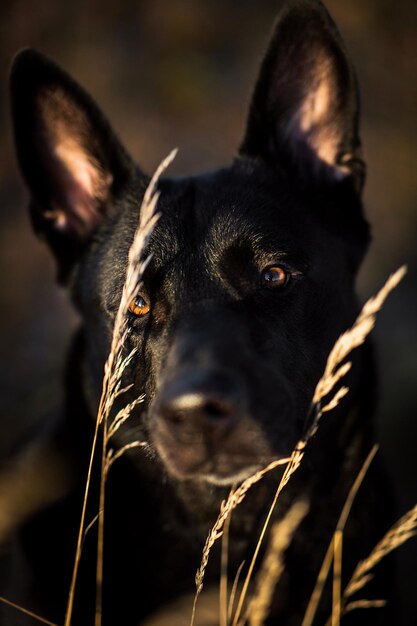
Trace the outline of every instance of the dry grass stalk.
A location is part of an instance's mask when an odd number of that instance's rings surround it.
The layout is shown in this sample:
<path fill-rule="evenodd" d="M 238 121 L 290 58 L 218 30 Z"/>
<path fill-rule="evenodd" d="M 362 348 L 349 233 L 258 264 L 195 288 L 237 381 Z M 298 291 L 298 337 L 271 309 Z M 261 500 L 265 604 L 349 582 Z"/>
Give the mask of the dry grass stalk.
<path fill-rule="evenodd" d="M 127 420 L 130 416 L 133 410 L 136 406 L 144 401 L 144 395 L 142 395 L 130 403 L 120 410 L 114 418 L 107 431 L 107 445 L 110 439 L 110 438 L 114 436 L 118 430 Z"/>
<path fill-rule="evenodd" d="M 220 577 L 219 600 L 219 626 L 228 626 L 228 608 L 227 604 L 228 586 L 228 564 L 229 540 L 231 517 L 231 513 L 225 521 L 224 530 L 222 538 L 221 555 L 221 572 Z"/>
<path fill-rule="evenodd" d="M 348 599 L 367 584 L 373 577 L 372 571 L 381 560 L 404 543 L 417 534 L 417 504 L 395 524 L 375 547 L 367 559 L 359 563 L 354 572 L 351 579 L 346 588 L 344 594 L 344 600 Z"/>
<path fill-rule="evenodd" d="M 322 400 L 328 396 L 334 389 L 336 385 L 349 371 L 352 363 L 342 363 L 352 350 L 363 344 L 365 340 L 375 325 L 376 315 L 382 306 L 390 292 L 397 286 L 406 273 L 406 266 L 402 267 L 389 277 L 382 289 L 373 297 L 367 301 L 353 326 L 339 337 L 329 355 L 324 372 L 316 387 L 312 402 L 312 409 L 314 409 L 314 418 L 304 437 L 298 442 L 293 451 L 282 478 L 277 489 L 263 527 L 242 588 L 232 626 L 237 626 L 243 607 L 250 582 L 261 546 L 278 499 L 281 492 L 300 465 L 308 442 L 317 430 L 322 414 L 336 407 L 340 401 L 348 392 L 347 386 L 340 388 L 323 408 Z M 219 531 L 218 524 L 224 516 L 223 502 L 220 515 L 207 540 L 204 548 L 202 562 L 196 576 L 197 591 L 194 602 L 191 622 L 193 626 L 196 601 L 202 587 L 202 582 L 210 550 L 215 541 L 221 536 L 221 528 L 225 519 L 221 522 Z M 333 541 L 329 548 L 333 551 Z"/>
<path fill-rule="evenodd" d="M 264 468 L 248 478 L 235 490 L 231 490 L 227 500 L 222 502 L 220 508 L 220 513 L 207 538 L 203 551 L 203 558 L 199 569 L 196 574 L 195 580 L 197 588 L 197 592 L 200 593 L 202 589 L 205 571 L 207 566 L 210 552 L 215 542 L 222 536 L 224 524 L 231 513 L 243 500 L 251 487 L 262 479 L 264 475 L 272 470 L 289 462 L 288 458 L 278 460 L 274 461 Z"/>
<path fill-rule="evenodd" d="M 124 391 L 121 387 L 123 372 L 135 354 L 135 349 L 127 357 L 123 357 L 123 347 L 127 337 L 126 317 L 129 305 L 132 300 L 136 296 L 143 273 L 150 259 L 142 260 L 143 251 L 147 241 L 159 217 L 155 211 L 159 196 L 155 190 L 158 178 L 176 156 L 176 149 L 160 165 L 152 178 L 146 191 L 140 208 L 139 225 L 129 252 L 126 278 L 119 306 L 114 325 L 111 346 L 108 358 L 105 364 L 102 391 L 97 416 L 88 469 L 72 577 L 69 593 L 64 626 L 70 626 L 71 622 L 75 589 L 84 533 L 86 508 L 90 487 L 92 470 L 100 425 L 103 424 L 102 479 L 101 478 L 99 517 L 99 540 L 97 560 L 97 598 L 96 625 L 101 623 L 102 546 L 103 540 L 104 485 L 106 472 L 106 448 L 108 441 L 108 421 L 114 400 Z M 114 428 L 114 424 L 110 424 L 110 428 Z"/>
<path fill-rule="evenodd" d="M 376 599 L 374 600 L 360 600 L 349 603 L 344 609 L 343 613 L 345 614 L 351 611 L 351 610 L 367 608 L 383 608 L 387 604 L 386 600 L 380 599 Z"/>
<path fill-rule="evenodd" d="M 7 599 L 0 595 L 0 602 L 1 602 L 15 609 L 23 614 L 28 616 L 37 621 L 48 626 L 57 626 L 56 624 L 48 620 L 17 604 Z"/>
<path fill-rule="evenodd" d="M 132 441 L 121 448 L 115 452 L 113 449 L 109 449 L 106 456 L 105 473 L 107 479 L 108 473 L 114 462 L 122 456 L 129 450 L 136 448 L 141 448 L 149 446 L 146 442 L 136 441 Z"/>
<path fill-rule="evenodd" d="M 313 399 L 313 405 L 319 405 L 324 400 L 351 368 L 352 362 L 342 363 L 352 351 L 363 343 L 374 327 L 376 319 L 376 315 L 393 289 L 399 284 L 407 271 L 406 266 L 403 266 L 391 275 L 378 293 L 367 301 L 352 327 L 339 337 L 329 355 L 323 375 L 316 387 Z M 342 387 L 328 404 L 321 409 L 321 414 L 335 407 L 343 396 L 349 391 L 346 387 Z M 311 429 L 310 437 L 317 429 L 318 419 Z"/>
<path fill-rule="evenodd" d="M 208 563 L 210 552 L 215 542 L 222 536 L 224 524 L 231 513 L 243 500 L 251 487 L 262 479 L 264 475 L 279 466 L 287 464 L 290 460 L 287 458 L 272 461 L 267 467 L 265 467 L 246 479 L 236 490 L 232 489 L 227 499 L 221 502 L 219 515 L 207 538 L 203 549 L 202 560 L 195 578 L 196 588 L 190 625 L 193 626 L 195 615 L 196 602 L 202 590 L 205 572 Z"/>
<path fill-rule="evenodd" d="M 342 569 L 343 534 L 343 530 L 338 530 L 334 533 L 333 542 L 333 585 L 331 626 L 340 626 L 342 601 L 341 603 Z"/>
<path fill-rule="evenodd" d="M 232 626 L 237 626 L 242 612 L 249 585 L 253 573 L 257 558 L 271 518 L 280 494 L 289 481 L 291 477 L 299 467 L 303 458 L 307 441 L 301 439 L 294 449 L 289 460 L 286 459 L 287 465 L 279 484 L 265 521 L 252 558 L 239 598 L 236 611 L 233 619 Z"/>
<path fill-rule="evenodd" d="M 340 401 L 349 391 L 348 387 L 343 386 L 338 390 L 334 396 L 324 407 L 320 408 L 320 413 L 328 412 L 332 410 L 337 407 Z"/>
<path fill-rule="evenodd" d="M 248 615 L 250 626 L 262 626 L 269 612 L 273 596 L 274 591 L 285 568 L 284 555 L 291 542 L 294 535 L 300 524 L 307 513 L 309 507 L 306 501 L 301 500 L 293 504 L 286 514 L 283 519 L 273 525 L 271 532 L 271 540 L 270 545 L 257 577 L 257 588 L 249 606 Z"/>
<path fill-rule="evenodd" d="M 103 415 L 97 417 L 103 428 L 103 438 L 101 467 L 97 554 L 96 583 L 96 603 L 95 626 L 101 626 L 102 618 L 103 553 L 104 545 L 105 484 L 109 469 L 114 461 L 125 452 L 133 447 L 140 447 L 141 442 L 134 442 L 123 447 L 109 462 L 108 455 L 108 445 L 109 439 L 117 430 L 120 425 L 125 422 L 133 408 L 140 402 L 142 397 L 131 403 L 129 410 L 119 412 L 114 420 L 109 424 L 110 411 L 116 396 L 120 391 L 123 373 L 136 351 L 134 350 L 123 360 L 123 350 L 128 331 L 127 321 L 129 305 L 136 296 L 140 288 L 144 272 L 150 260 L 149 255 L 145 260 L 143 257 L 146 245 L 159 217 L 156 212 L 156 208 L 159 198 L 159 194 L 156 190 L 157 183 L 161 175 L 175 157 L 177 151 L 173 150 L 161 163 L 154 174 L 146 190 L 139 211 L 139 223 L 129 250 L 126 277 L 118 310 L 115 321 L 110 352 L 105 365 L 105 373 L 103 382 L 104 410 Z"/>
<path fill-rule="evenodd" d="M 325 556 L 312 594 L 303 619 L 302 626 L 311 626 L 315 616 L 331 566 L 334 552 L 334 535 L 328 548 Z M 360 487 L 378 450 L 378 446 L 374 445 L 367 457 L 350 490 L 337 524 L 335 532 L 343 533 L 353 504 Z"/>
<path fill-rule="evenodd" d="M 233 613 L 236 594 L 238 587 L 239 582 L 242 571 L 246 561 L 242 561 L 238 569 L 233 583 L 231 592 L 228 605 L 228 620 L 232 619 L 231 618 Z"/>
<path fill-rule="evenodd" d="M 376 315 L 393 289 L 397 286 L 407 272 L 406 266 L 403 266 L 390 276 L 380 291 L 366 302 L 360 314 L 351 328 L 339 337 L 329 355 L 323 376 L 317 384 L 313 398 L 313 407 L 316 407 L 315 418 L 306 436 L 307 440 L 316 433 L 322 414 L 335 408 L 343 397 L 348 393 L 349 389 L 343 385 L 323 408 L 321 402 L 331 393 L 337 384 L 351 369 L 351 362 L 343 363 L 352 350 L 362 345 L 374 327 L 376 319 Z M 378 447 L 374 446 L 357 477 L 348 497 L 339 519 L 335 533 L 324 558 L 320 572 L 301 626 L 311 626 L 318 607 L 332 562 L 334 553 L 341 562 L 341 552 L 343 540 L 343 532 L 354 499 L 372 460 L 376 453 Z M 332 626 L 339 623 L 342 604 L 340 597 L 340 575 L 336 573 L 333 586 L 333 599 Z M 335 563 L 336 570 L 341 563 Z M 335 541 L 336 533 L 338 540 L 337 545 Z"/>

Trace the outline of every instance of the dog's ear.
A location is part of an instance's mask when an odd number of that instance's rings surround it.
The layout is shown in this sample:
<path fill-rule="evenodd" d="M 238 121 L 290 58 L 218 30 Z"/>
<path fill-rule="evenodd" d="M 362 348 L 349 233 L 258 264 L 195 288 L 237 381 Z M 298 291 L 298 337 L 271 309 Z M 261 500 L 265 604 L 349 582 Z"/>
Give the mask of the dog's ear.
<path fill-rule="evenodd" d="M 17 55 L 14 61 L 11 74 L 11 89 L 14 130 L 18 161 L 32 197 L 31 204 L 32 219 L 36 230 L 44 235 L 57 256 L 61 277 L 71 265 L 76 256 L 99 224 L 110 201 L 115 198 L 132 174 L 134 166 L 98 108 L 87 93 L 66 73 L 43 55 L 32 50 L 24 50 Z"/>
<path fill-rule="evenodd" d="M 358 128 L 358 94 L 355 75 L 339 33 L 329 14 L 319 0 L 286 0 L 279 14 L 272 39 L 262 64 L 251 105 L 246 132 L 240 151 L 242 155 L 262 158 L 270 162 L 297 168 L 298 173 L 316 176 L 325 176 L 334 181 L 350 179 L 358 190 L 362 188 L 364 172 Z"/>

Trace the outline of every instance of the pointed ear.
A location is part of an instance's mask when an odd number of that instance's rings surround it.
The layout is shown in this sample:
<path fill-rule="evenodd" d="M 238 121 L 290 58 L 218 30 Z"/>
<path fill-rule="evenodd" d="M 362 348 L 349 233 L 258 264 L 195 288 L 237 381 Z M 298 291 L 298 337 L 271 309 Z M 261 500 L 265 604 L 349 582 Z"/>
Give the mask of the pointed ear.
<path fill-rule="evenodd" d="M 14 61 L 11 74 L 11 88 L 13 123 L 18 161 L 32 197 L 31 208 L 33 221 L 36 229 L 44 234 L 62 266 L 69 266 L 76 254 L 100 223 L 110 200 L 115 199 L 132 174 L 134 166 L 96 105 L 84 90 L 67 74 L 44 56 L 32 50 L 25 50 L 18 54 Z"/>
<path fill-rule="evenodd" d="M 273 36 L 263 62 L 252 100 L 246 132 L 240 151 L 242 155 L 261 158 L 274 163 L 297 168 L 298 173 L 316 177 L 323 176 L 334 181 L 350 178 L 359 191 L 362 187 L 365 170 L 358 131 L 358 95 L 355 75 L 337 28 L 319 0 L 286 0 L 278 17 Z"/>

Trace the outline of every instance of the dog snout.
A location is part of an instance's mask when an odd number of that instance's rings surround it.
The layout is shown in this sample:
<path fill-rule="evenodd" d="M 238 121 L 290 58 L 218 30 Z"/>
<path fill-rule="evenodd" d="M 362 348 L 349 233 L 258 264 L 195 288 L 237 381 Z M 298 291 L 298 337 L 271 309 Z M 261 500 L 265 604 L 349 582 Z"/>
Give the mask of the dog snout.
<path fill-rule="evenodd" d="M 170 472 L 175 476 L 181 478 L 197 476 L 216 484 L 229 484 L 240 477 L 245 477 L 256 468 L 265 464 L 264 460 L 270 456 L 270 448 L 259 425 L 253 419 L 249 406 L 249 398 L 244 379 L 224 371 L 207 371 L 197 369 L 193 372 L 178 372 L 176 377 L 166 382 L 159 391 L 150 416 L 150 436 L 156 450 Z"/>
<path fill-rule="evenodd" d="M 204 432 L 208 430 L 215 432 L 224 429 L 233 427 L 245 413 L 243 394 L 232 380 L 223 375 L 213 374 L 200 375 L 183 376 L 167 385 L 159 401 L 158 418 L 163 420 L 167 425 L 178 430 L 185 429 Z"/>

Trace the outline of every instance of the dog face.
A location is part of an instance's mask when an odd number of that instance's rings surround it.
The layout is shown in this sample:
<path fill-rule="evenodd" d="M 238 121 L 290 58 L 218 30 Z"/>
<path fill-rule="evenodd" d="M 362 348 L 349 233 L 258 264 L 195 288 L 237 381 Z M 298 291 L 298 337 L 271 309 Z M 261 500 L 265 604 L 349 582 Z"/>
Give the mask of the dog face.
<path fill-rule="evenodd" d="M 333 343 L 355 316 L 354 276 L 368 244 L 368 230 L 362 214 L 359 192 L 363 181 L 358 124 L 357 97 L 354 74 L 334 25 L 321 3 L 305 0 L 284 3 L 253 94 L 246 131 L 237 157 L 230 167 L 197 177 L 160 181 L 159 219 L 146 251 L 153 255 L 142 288 L 130 310 L 128 345 L 139 349 L 129 374 L 134 383 L 134 395 L 147 394 L 136 423 L 139 437 L 146 438 L 169 472 L 175 477 L 229 484 L 242 478 L 278 456 L 287 456 L 301 435 L 313 392 Z M 17 57 L 12 74 L 12 97 L 17 151 L 21 169 L 32 194 L 31 211 L 35 229 L 43 234 L 57 258 L 60 280 L 67 283 L 85 322 L 85 374 L 92 405 L 97 406 L 103 370 L 125 274 L 128 250 L 138 223 L 138 211 L 148 180 L 129 157 L 93 101 L 66 73 L 37 53 L 28 50 Z"/>

